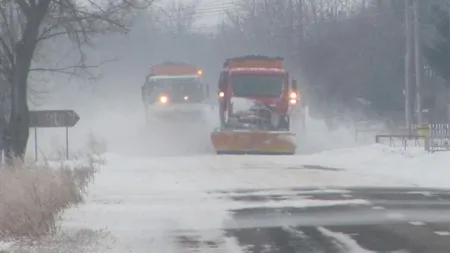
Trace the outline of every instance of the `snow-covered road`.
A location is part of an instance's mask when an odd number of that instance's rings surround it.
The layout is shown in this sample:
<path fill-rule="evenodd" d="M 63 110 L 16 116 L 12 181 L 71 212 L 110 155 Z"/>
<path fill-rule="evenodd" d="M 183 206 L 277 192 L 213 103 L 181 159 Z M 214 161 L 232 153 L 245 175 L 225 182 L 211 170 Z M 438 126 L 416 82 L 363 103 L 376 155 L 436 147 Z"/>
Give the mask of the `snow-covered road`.
<path fill-rule="evenodd" d="M 107 163 L 97 176 L 95 182 L 90 189 L 90 194 L 86 203 L 75 209 L 71 209 L 64 215 L 63 229 L 99 229 L 106 228 L 117 238 L 110 252 L 146 252 L 150 249 L 156 249 L 160 252 L 185 252 L 174 240 L 173 234 L 177 231 L 204 231 L 197 234 L 205 241 L 220 241 L 223 236 L 221 231 L 232 219 L 230 211 L 243 208 L 270 207 L 301 207 L 364 204 L 364 200 L 359 199 L 329 200 L 313 200 L 306 198 L 289 198 L 277 201 L 254 202 L 236 202 L 229 199 L 219 197 L 227 191 L 261 190 L 257 194 L 287 195 L 291 189 L 300 187 L 313 188 L 317 187 L 323 191 L 335 191 L 334 187 L 375 186 L 440 186 L 445 187 L 450 185 L 447 180 L 449 172 L 443 170 L 450 161 L 450 157 L 446 154 L 429 155 L 416 149 L 408 152 L 376 145 L 368 147 L 330 151 L 312 155 L 279 157 L 273 156 L 197 156 L 157 158 L 136 158 L 126 157 L 115 154 L 106 154 Z M 221 246 L 227 252 L 239 252 L 231 250 L 238 246 L 229 241 Z"/>

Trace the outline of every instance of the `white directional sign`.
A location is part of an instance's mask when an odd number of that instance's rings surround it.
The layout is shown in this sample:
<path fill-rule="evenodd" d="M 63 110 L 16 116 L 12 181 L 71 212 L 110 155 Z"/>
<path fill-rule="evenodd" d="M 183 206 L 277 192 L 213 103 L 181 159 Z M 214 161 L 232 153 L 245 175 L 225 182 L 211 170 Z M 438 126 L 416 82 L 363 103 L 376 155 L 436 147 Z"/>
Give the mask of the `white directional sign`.
<path fill-rule="evenodd" d="M 72 127 L 76 125 L 80 118 L 76 112 L 72 110 L 40 110 L 38 111 L 30 111 L 30 127 L 37 128 L 53 128 L 68 127 Z"/>

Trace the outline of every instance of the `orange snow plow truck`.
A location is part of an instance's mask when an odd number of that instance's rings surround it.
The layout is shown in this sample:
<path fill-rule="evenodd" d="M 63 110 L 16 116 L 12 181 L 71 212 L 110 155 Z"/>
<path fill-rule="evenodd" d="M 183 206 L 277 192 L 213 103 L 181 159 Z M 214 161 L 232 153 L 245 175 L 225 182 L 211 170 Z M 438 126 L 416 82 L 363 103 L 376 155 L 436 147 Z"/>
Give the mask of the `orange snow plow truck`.
<path fill-rule="evenodd" d="M 258 154 L 291 155 L 296 152 L 295 135 L 290 128 L 290 112 L 299 102 L 299 97 L 296 80 L 290 82 L 289 75 L 284 68 L 284 59 L 279 57 L 273 58 L 265 56 L 249 56 L 227 59 L 224 64 L 220 77 L 218 91 L 220 126 L 211 133 L 211 140 L 217 154 Z"/>
<path fill-rule="evenodd" d="M 204 108 L 209 97 L 209 87 L 203 80 L 203 70 L 194 65 L 178 62 L 167 62 L 159 64 L 153 65 L 150 72 L 147 76 L 141 90 L 142 99 L 144 106 L 146 120 L 147 124 L 151 118 L 172 120 L 179 119 L 186 119 L 196 121 L 203 118 Z"/>

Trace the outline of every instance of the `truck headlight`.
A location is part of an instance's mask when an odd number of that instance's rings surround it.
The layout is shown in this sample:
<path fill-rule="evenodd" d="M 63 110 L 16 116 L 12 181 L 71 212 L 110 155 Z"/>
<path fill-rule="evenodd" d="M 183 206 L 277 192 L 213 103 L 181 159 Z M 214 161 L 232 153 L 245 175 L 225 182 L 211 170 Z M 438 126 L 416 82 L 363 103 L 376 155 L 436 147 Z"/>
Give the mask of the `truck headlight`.
<path fill-rule="evenodd" d="M 168 102 L 168 97 L 164 95 L 160 96 L 159 99 L 160 103 L 163 103 L 164 104 Z"/>

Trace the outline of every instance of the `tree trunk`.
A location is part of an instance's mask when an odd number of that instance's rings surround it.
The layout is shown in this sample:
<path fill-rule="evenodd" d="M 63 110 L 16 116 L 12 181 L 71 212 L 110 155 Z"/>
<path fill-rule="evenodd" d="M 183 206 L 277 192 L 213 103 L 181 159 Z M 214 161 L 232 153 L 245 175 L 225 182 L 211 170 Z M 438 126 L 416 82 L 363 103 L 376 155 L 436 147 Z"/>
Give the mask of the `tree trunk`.
<path fill-rule="evenodd" d="M 27 101 L 27 82 L 29 69 L 31 64 L 31 60 L 34 50 L 34 45 L 28 45 L 28 48 L 25 43 L 20 43 L 17 45 L 16 58 L 16 64 L 12 80 L 12 104 L 9 129 L 10 139 L 11 143 L 10 144 L 8 158 L 12 158 L 12 156 L 16 158 L 23 159 L 25 154 L 29 135 L 29 111 Z"/>
<path fill-rule="evenodd" d="M 9 150 L 13 152 L 7 157 L 11 158 L 11 155 L 19 159 L 23 159 L 25 154 L 29 135 L 29 110 L 27 98 L 28 98 L 27 91 L 27 82 L 32 59 L 34 54 L 36 43 L 37 34 L 39 26 L 30 22 L 24 32 L 22 41 L 16 45 L 16 63 L 12 80 L 12 106 L 9 132 L 11 137 L 11 146 Z"/>
<path fill-rule="evenodd" d="M 16 100 L 13 107 L 13 112 L 11 115 L 11 119 L 10 123 L 11 129 L 10 129 L 12 145 L 11 150 L 16 158 L 24 159 L 23 158 L 25 154 L 29 135 L 29 109 L 27 103 L 26 81 L 24 82 L 16 83 L 14 93 Z"/>
<path fill-rule="evenodd" d="M 12 79 L 12 106 L 10 124 L 9 128 L 11 139 L 11 144 L 10 149 L 13 153 L 8 156 L 10 159 L 12 155 L 16 158 L 23 159 L 25 154 L 29 135 L 29 111 L 27 97 L 27 82 L 31 65 L 35 50 L 40 26 L 44 17 L 47 13 L 50 4 L 50 0 L 43 0 L 28 13 L 26 13 L 27 21 L 21 40 L 16 44 L 15 53 L 15 64 Z"/>

